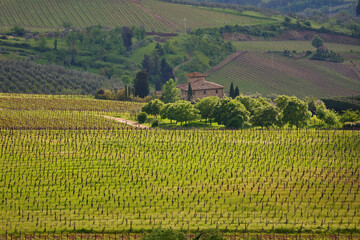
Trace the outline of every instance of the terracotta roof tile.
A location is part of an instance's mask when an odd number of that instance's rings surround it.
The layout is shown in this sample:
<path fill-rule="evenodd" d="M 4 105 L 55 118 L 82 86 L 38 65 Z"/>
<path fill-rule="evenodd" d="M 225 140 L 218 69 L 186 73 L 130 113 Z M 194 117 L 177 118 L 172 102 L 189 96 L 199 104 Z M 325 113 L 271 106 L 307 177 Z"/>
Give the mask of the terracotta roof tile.
<path fill-rule="evenodd" d="M 220 89 L 225 87 L 223 86 L 212 82 L 204 81 L 202 82 L 196 82 L 191 84 L 192 90 L 201 90 L 216 89 Z M 179 88 L 186 91 L 188 90 L 188 87 L 189 83 L 185 83 L 183 84 L 177 85 L 177 88 Z"/>
<path fill-rule="evenodd" d="M 202 73 L 196 72 L 192 73 L 191 73 L 187 75 L 187 76 L 191 78 L 198 77 L 206 77 L 207 75 Z"/>

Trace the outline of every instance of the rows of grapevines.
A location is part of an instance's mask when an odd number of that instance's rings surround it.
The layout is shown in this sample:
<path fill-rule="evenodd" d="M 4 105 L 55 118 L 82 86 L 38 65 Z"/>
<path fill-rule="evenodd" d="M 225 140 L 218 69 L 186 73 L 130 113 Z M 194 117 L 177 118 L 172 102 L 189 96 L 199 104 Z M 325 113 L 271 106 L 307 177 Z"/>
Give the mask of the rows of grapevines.
<path fill-rule="evenodd" d="M 57 111 L 39 110 L 32 111 L 20 110 L 1 110 L 0 119 L 0 129 L 67 129 L 119 129 L 130 128 L 128 125 L 116 122 L 112 120 L 102 117 L 107 113 L 99 112 L 73 111 L 63 111 L 55 110 Z"/>
<path fill-rule="evenodd" d="M 285 50 L 293 51 L 294 50 L 298 52 L 305 52 L 309 50 L 315 51 L 315 48 L 311 45 L 311 41 L 240 41 L 238 42 L 233 42 L 235 47 L 240 50 L 259 51 L 278 51 L 282 52 Z M 357 49 L 357 46 L 353 45 L 342 44 L 330 43 L 326 43 L 327 48 L 334 51 L 338 53 L 343 53 L 353 51 Z"/>
<path fill-rule="evenodd" d="M 255 53 L 246 53 L 208 76 L 210 80 L 220 84 L 225 85 L 225 89 L 229 89 L 231 82 L 238 86 L 243 93 L 253 93 L 257 92 L 263 94 L 280 94 L 295 95 L 299 97 L 303 97 L 308 95 L 319 97 L 346 95 L 351 95 L 356 94 L 356 88 L 360 88 L 358 77 L 354 74 L 345 74 L 338 69 L 346 69 L 351 70 L 347 65 L 339 64 L 326 65 L 320 62 L 307 60 L 295 60 L 285 57 L 281 57 L 275 54 Z M 333 65 L 337 66 L 336 69 Z"/>
<path fill-rule="evenodd" d="M 256 18 L 253 18 L 232 13 L 221 11 L 216 11 L 212 9 L 201 8 L 192 6 L 175 4 L 159 1 L 149 0 L 147 1 L 143 1 L 142 4 L 151 11 L 164 17 L 169 20 L 174 24 L 176 28 L 182 31 L 184 28 L 184 18 L 188 19 L 187 20 L 187 27 L 192 29 L 203 27 L 214 27 L 223 26 L 227 24 L 232 25 L 238 24 L 239 25 L 251 25 L 260 24 L 266 22 L 270 23 L 273 22 L 269 17 L 269 20 L 260 20 Z"/>
<path fill-rule="evenodd" d="M 251 130 L 235 131 L 163 131 L 121 130 L 49 131 L 45 130 L 17 131 L 1 130 L 0 135 L 0 228 L 0 233 L 24 232 L 73 231 L 80 229 L 99 231 L 139 230 L 162 226 L 183 229 L 197 230 L 213 228 L 243 231 L 270 231 L 291 229 L 297 231 L 334 231 L 357 228 L 360 223 L 359 178 L 360 133 L 355 131 L 292 131 L 288 130 L 266 131 Z"/>
<path fill-rule="evenodd" d="M 43 28 L 44 29 L 53 29 L 62 27 L 63 23 L 70 23 L 77 27 L 85 27 L 98 24 L 109 27 L 120 26 L 144 26 L 147 30 L 164 31 L 170 30 L 165 25 L 157 20 L 147 12 L 137 6 L 134 2 L 129 0 L 119 1 L 98 1 L 94 0 L 88 1 L 83 0 L 75 1 L 35 0 L 30 2 L 25 0 L 5 0 L 0 2 L 0 28 L 10 28 L 16 25 L 20 25 L 26 28 L 35 29 Z"/>
<path fill-rule="evenodd" d="M 131 110 L 140 110 L 144 104 L 135 102 L 114 101 L 110 101 L 90 99 L 83 99 L 71 96 L 63 96 L 41 95 L 10 94 L 0 94 L 0 109 L 5 110 L 51 110 L 84 111 L 107 112 L 128 112 Z"/>

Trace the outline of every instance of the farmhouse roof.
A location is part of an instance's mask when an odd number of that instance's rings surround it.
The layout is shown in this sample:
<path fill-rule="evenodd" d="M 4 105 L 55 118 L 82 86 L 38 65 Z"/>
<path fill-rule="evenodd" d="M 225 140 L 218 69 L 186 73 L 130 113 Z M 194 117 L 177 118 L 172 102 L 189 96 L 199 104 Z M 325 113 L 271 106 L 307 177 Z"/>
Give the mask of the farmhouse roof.
<path fill-rule="evenodd" d="M 189 78 L 200 77 L 206 77 L 207 75 L 202 73 L 196 72 L 192 73 L 191 73 L 187 75 Z"/>
<path fill-rule="evenodd" d="M 217 89 L 222 89 L 225 87 L 223 86 L 212 82 L 204 81 L 203 82 L 199 82 L 191 83 L 192 90 L 200 90 Z M 177 85 L 177 88 L 180 88 L 181 90 L 188 91 L 188 89 L 189 83 L 185 83 L 183 84 Z"/>

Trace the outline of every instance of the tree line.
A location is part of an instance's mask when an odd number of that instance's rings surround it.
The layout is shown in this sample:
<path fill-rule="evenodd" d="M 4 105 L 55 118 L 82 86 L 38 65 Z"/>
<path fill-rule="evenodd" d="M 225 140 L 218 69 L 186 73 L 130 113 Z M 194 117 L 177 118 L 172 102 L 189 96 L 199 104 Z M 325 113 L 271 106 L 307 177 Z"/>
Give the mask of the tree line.
<path fill-rule="evenodd" d="M 141 110 L 145 113 L 173 121 L 178 122 L 182 124 L 201 119 L 210 124 L 214 122 L 224 126 L 229 129 L 238 129 L 254 127 L 269 128 L 273 127 L 282 128 L 286 126 L 289 127 L 303 128 L 308 126 L 311 120 L 320 126 L 331 127 L 340 127 L 342 123 L 351 122 L 358 122 L 360 119 L 360 112 L 348 110 L 341 115 L 332 110 L 327 109 L 324 103 L 314 98 L 306 98 L 304 101 L 293 96 L 288 96 L 282 95 L 271 101 L 262 97 L 255 97 L 240 95 L 234 98 L 228 97 L 221 98 L 213 96 L 200 99 L 194 104 L 188 101 L 166 98 L 162 97 L 165 102 L 159 99 L 154 99 L 147 103 Z"/>

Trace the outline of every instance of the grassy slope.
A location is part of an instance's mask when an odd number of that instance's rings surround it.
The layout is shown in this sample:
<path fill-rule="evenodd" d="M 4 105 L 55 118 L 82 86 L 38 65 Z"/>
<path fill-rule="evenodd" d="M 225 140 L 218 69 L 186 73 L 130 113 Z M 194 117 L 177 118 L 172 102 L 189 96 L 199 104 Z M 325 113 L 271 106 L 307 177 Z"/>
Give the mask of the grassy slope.
<path fill-rule="evenodd" d="M 277 94 L 295 95 L 299 97 L 309 96 L 322 97 L 356 95 L 360 89 L 360 82 L 359 77 L 351 66 L 345 64 L 311 61 L 306 59 L 296 60 L 286 57 L 279 56 L 275 54 L 259 53 L 253 53 L 249 52 L 241 56 L 208 76 L 208 80 L 225 85 L 225 91 L 227 91 L 232 81 L 235 86 L 239 86 L 241 93 L 260 93 L 264 95 Z"/>
<path fill-rule="evenodd" d="M 250 12 L 242 14 L 229 10 L 203 8 L 160 2 L 152 0 L 145 0 L 139 3 L 131 0 L 124 0 L 120 1 L 114 0 L 105 1 L 91 0 L 73 0 L 67 1 L 45 0 L 23 1 L 25 0 L 4 0 L 0 2 L 0 29 L 8 29 L 16 25 L 19 25 L 32 30 L 55 30 L 61 27 L 64 22 L 69 23 L 77 27 L 85 27 L 99 24 L 110 27 L 119 26 L 143 26 L 149 31 L 159 31 L 164 32 L 176 30 L 183 31 L 183 19 L 188 18 L 188 28 L 220 26 L 226 24 L 234 24 L 245 25 L 278 22 L 277 18 L 260 17 Z"/>

